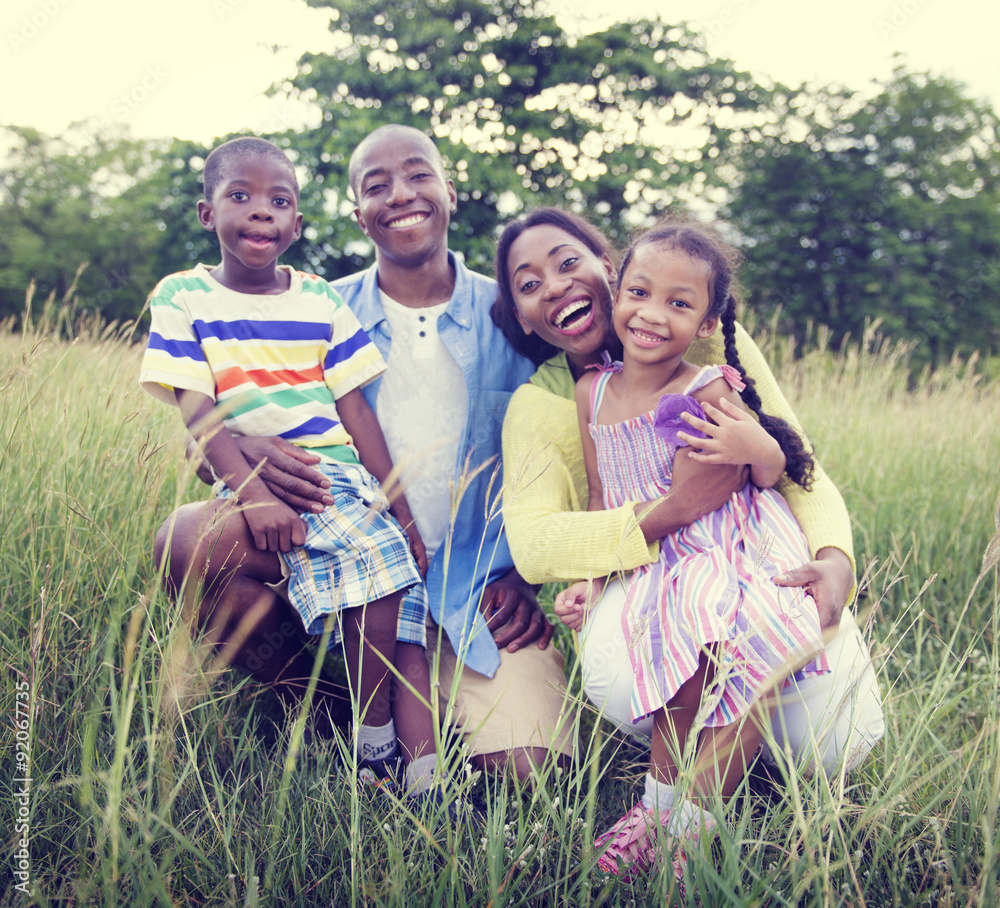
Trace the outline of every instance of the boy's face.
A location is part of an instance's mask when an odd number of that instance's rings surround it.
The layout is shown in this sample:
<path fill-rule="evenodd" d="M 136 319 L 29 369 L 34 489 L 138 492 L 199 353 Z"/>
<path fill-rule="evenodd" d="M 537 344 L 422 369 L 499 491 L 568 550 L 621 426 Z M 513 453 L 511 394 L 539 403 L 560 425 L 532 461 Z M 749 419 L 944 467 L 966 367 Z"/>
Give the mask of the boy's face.
<path fill-rule="evenodd" d="M 450 214 L 456 209 L 457 197 L 453 183 L 443 173 L 439 158 L 429 139 L 415 131 L 394 130 L 362 146 L 354 189 L 359 203 L 354 213 L 363 232 L 375 243 L 382 261 L 387 259 L 404 267 L 417 267 L 446 246 Z"/>
<path fill-rule="evenodd" d="M 297 209 L 297 196 L 290 167 L 265 156 L 250 156 L 226 163 L 213 199 L 198 202 L 199 221 L 204 228 L 217 233 L 220 245 L 223 268 L 261 277 L 274 269 L 280 256 L 300 237 L 302 216 Z"/>

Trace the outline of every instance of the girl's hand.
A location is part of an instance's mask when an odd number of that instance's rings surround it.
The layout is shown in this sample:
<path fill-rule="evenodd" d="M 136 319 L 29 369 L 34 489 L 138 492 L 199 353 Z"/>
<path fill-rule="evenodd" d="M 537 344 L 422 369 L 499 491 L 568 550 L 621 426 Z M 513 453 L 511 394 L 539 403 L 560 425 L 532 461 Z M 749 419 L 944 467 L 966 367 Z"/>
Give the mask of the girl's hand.
<path fill-rule="evenodd" d="M 262 496 L 253 500 L 244 496 L 240 503 L 243 507 L 242 512 L 253 537 L 256 548 L 262 551 L 287 552 L 296 547 L 304 545 L 306 536 L 306 528 L 304 523 L 294 510 L 268 493 L 266 497 Z"/>
<path fill-rule="evenodd" d="M 691 456 L 696 461 L 713 464 L 750 464 L 754 484 L 764 488 L 773 486 L 785 470 L 785 457 L 776 440 L 764 430 L 748 411 L 723 396 L 718 407 L 706 401 L 701 401 L 705 413 L 713 421 L 703 420 L 689 413 L 682 413 L 680 417 L 693 427 L 705 433 L 706 438 L 699 438 L 683 431 L 677 434 L 692 447 Z"/>
<path fill-rule="evenodd" d="M 821 625 L 824 630 L 838 627 L 842 613 L 855 582 L 851 561 L 846 554 L 837 548 L 825 547 L 818 552 L 816 559 L 773 579 L 775 584 L 786 587 L 802 587 L 813 597 L 816 603 Z"/>
<path fill-rule="evenodd" d="M 554 610 L 557 617 L 570 629 L 578 632 L 582 629 L 585 618 L 590 609 L 600 598 L 603 593 L 606 583 L 606 577 L 587 581 L 580 581 L 571 585 L 558 594 L 554 602 Z"/>

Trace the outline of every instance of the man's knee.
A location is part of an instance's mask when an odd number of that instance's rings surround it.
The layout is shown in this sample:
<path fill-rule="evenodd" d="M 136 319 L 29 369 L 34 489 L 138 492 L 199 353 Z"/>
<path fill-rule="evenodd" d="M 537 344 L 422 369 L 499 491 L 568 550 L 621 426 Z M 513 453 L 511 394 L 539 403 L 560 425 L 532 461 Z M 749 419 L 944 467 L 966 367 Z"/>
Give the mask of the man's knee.
<path fill-rule="evenodd" d="M 171 514 L 158 529 L 154 537 L 153 552 L 155 565 L 174 595 L 178 593 L 183 583 L 194 553 L 190 544 L 190 536 L 187 530 L 188 516 L 183 506 Z"/>

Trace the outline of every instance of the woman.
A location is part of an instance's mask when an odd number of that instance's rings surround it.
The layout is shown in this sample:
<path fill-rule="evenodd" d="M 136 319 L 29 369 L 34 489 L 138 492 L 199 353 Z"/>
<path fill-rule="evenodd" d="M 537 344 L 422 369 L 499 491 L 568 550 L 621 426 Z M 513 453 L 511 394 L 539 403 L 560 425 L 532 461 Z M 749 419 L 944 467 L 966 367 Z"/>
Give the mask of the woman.
<path fill-rule="evenodd" d="M 497 247 L 496 274 L 499 290 L 492 316 L 514 348 L 540 364 L 536 374 L 513 397 L 504 422 L 503 449 L 505 474 L 504 515 L 510 547 L 521 575 L 531 583 L 558 582 L 627 572 L 658 557 L 658 540 L 722 504 L 746 480 L 741 468 L 700 463 L 688 456 L 676 459 L 673 488 L 651 511 L 648 505 L 587 512 L 588 491 L 574 397 L 575 382 L 616 340 L 610 326 L 611 284 L 617 275 L 608 242 L 590 223 L 558 209 L 542 208 L 507 226 Z M 832 672 L 786 691 L 773 723 L 776 741 L 798 759 L 821 762 L 830 770 L 857 765 L 881 737 L 884 727 L 881 704 L 869 656 L 852 613 L 846 607 L 854 588 L 855 569 L 849 517 L 838 490 L 817 464 L 810 492 L 785 481 L 780 487 L 808 539 L 814 560 L 775 581 L 808 589 L 816 600 L 825 628 L 839 627 L 827 646 Z M 580 639 L 585 691 L 606 716 L 633 734 L 649 736 L 652 723 L 630 723 L 631 670 L 620 620 L 624 587 L 613 583 L 591 612 Z M 766 411 L 783 418 L 802 431 L 761 354 L 744 330 L 737 324 L 737 349 L 748 374 L 754 378 Z M 688 354 L 699 364 L 726 362 L 719 333 L 692 346 Z"/>

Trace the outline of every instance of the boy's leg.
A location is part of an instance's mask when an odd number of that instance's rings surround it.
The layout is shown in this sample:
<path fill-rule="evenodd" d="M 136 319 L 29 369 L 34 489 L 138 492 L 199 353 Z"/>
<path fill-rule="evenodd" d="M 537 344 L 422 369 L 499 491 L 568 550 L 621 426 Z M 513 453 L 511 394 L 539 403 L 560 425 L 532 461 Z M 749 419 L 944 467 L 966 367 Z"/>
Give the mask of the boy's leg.
<path fill-rule="evenodd" d="M 227 662 L 243 669 L 261 683 L 269 684 L 287 707 L 298 707 L 313 671 L 314 656 L 306 647 L 300 620 L 288 604 L 264 584 L 281 581 L 281 569 L 277 554 L 256 549 L 244 519 L 231 505 L 218 501 L 182 506 L 158 529 L 154 544 L 154 555 L 173 594 L 193 597 L 201 593 L 201 601 L 192 600 L 192 620 L 196 610 L 207 639 Z M 321 736 L 330 737 L 335 727 L 346 728 L 351 718 L 351 704 L 340 687 L 321 669 L 312 705 L 314 727 Z"/>
<path fill-rule="evenodd" d="M 391 692 L 393 676 L 392 671 L 397 643 L 397 628 L 400 602 L 403 595 L 402 590 L 362 606 L 349 608 L 344 611 L 342 626 L 345 658 L 358 707 L 358 720 L 366 726 L 384 726 L 392 720 Z"/>

